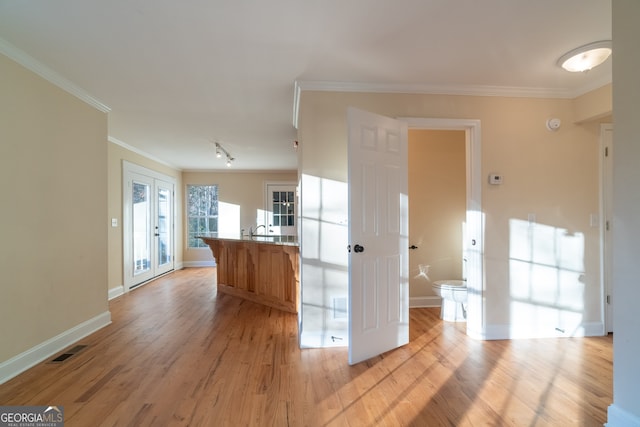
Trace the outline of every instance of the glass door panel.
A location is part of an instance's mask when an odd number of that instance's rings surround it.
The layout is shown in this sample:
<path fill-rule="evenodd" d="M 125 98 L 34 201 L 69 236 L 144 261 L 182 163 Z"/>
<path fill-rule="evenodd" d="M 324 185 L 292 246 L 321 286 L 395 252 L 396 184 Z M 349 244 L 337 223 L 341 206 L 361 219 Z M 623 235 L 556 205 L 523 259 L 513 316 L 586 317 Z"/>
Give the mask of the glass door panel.
<path fill-rule="evenodd" d="M 173 203 L 172 199 L 173 191 L 173 185 L 156 179 L 156 189 L 157 201 L 155 233 L 157 258 L 156 273 L 160 274 L 173 269 Z"/>
<path fill-rule="evenodd" d="M 151 254 L 152 250 L 151 241 L 151 221 L 150 184 L 143 182 L 133 181 L 132 188 L 132 203 L 133 259 L 133 272 L 134 276 L 140 275 L 150 271 L 151 267 Z"/>
<path fill-rule="evenodd" d="M 266 218 L 266 223 L 268 234 L 277 235 L 297 235 L 297 226 L 296 222 L 297 206 L 296 188 L 295 184 L 276 184 L 268 183 L 266 187 L 266 196 L 267 206 L 265 206 Z"/>

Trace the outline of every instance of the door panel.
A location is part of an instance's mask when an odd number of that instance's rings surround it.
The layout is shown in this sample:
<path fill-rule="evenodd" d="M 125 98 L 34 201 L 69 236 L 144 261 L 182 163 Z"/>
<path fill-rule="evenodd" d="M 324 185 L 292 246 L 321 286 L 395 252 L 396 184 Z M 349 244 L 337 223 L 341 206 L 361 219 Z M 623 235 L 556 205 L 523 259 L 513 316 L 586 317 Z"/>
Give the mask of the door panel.
<path fill-rule="evenodd" d="M 601 257 L 603 270 L 602 275 L 604 283 L 603 285 L 605 294 L 604 299 L 606 333 L 612 333 L 614 330 L 613 315 L 614 305 L 613 306 L 614 299 L 612 283 L 612 241 L 611 224 L 613 217 L 612 207 L 613 183 L 613 129 L 612 125 L 603 125 L 601 129 L 602 163 L 601 168 L 602 192 L 601 211 L 602 209 L 601 232 L 603 247 Z"/>
<path fill-rule="evenodd" d="M 265 216 L 266 234 L 294 236 L 297 235 L 297 193 L 295 183 L 266 183 L 266 197 Z"/>
<path fill-rule="evenodd" d="M 155 259 L 157 260 L 155 275 L 166 273 L 174 268 L 173 243 L 173 184 L 159 180 L 155 180 L 156 194 L 157 195 L 156 202 L 157 207 L 155 217 L 156 223 L 154 236 L 157 242 L 155 247 L 156 255 Z"/>
<path fill-rule="evenodd" d="M 125 162 L 123 170 L 124 196 L 123 205 L 123 227 L 124 287 L 126 291 L 159 275 L 174 270 L 174 253 L 175 249 L 174 232 L 174 183 L 151 175 L 155 173 L 142 168 Z"/>
<path fill-rule="evenodd" d="M 350 108 L 348 112 L 349 132 L 349 239 L 351 249 L 349 260 L 349 363 L 353 364 L 408 343 L 408 234 L 407 125 L 399 121 Z"/>
<path fill-rule="evenodd" d="M 153 180 L 147 177 L 140 175 L 135 175 L 132 184 L 132 189 L 130 203 L 132 209 L 131 213 L 132 221 L 132 240 L 133 250 L 132 252 L 133 258 L 127 261 L 132 264 L 133 276 L 135 277 L 135 281 L 140 282 L 147 280 L 153 277 L 152 264 L 152 240 L 151 221 L 152 203 L 151 205 Z"/>

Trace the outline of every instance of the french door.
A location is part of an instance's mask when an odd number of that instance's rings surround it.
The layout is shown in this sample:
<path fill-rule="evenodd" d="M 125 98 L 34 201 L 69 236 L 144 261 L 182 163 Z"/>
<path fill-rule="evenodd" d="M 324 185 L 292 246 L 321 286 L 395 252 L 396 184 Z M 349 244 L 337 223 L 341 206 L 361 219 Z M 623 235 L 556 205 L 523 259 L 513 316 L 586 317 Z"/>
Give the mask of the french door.
<path fill-rule="evenodd" d="M 295 183 L 281 182 L 283 183 L 273 182 L 268 182 L 265 186 L 266 188 L 265 225 L 267 229 L 265 234 L 293 236 L 297 235 L 297 189 Z"/>
<path fill-rule="evenodd" d="M 124 252 L 124 279 L 126 291 L 155 277 L 170 271 L 174 269 L 174 190 L 175 184 L 171 178 L 140 167 L 132 164 L 126 163 L 124 169 L 123 234 Z"/>

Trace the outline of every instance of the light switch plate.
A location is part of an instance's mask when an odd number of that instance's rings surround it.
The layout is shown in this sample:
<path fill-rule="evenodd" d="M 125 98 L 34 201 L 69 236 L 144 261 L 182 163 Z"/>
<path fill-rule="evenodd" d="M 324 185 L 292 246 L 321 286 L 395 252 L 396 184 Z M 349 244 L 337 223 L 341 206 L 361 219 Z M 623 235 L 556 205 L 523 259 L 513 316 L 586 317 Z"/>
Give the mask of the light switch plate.
<path fill-rule="evenodd" d="M 117 227 L 118 225 L 118 219 L 116 218 L 112 218 L 111 221 L 111 226 L 113 227 Z"/>
<path fill-rule="evenodd" d="M 503 176 L 499 174 L 490 174 L 489 177 L 489 184 L 495 185 L 499 185 L 502 184 L 503 180 Z"/>

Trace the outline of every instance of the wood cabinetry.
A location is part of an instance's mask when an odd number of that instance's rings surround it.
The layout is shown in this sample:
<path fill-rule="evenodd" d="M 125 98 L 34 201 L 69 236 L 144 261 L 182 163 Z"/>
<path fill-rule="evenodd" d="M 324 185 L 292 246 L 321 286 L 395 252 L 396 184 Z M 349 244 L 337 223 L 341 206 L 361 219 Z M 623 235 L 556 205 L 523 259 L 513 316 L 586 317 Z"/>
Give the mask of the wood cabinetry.
<path fill-rule="evenodd" d="M 200 237 L 211 249 L 217 265 L 217 285 L 218 291 L 243 298 L 288 312 L 297 313 L 299 297 L 299 247 L 295 244 L 274 242 L 269 240 L 231 239 Z"/>

